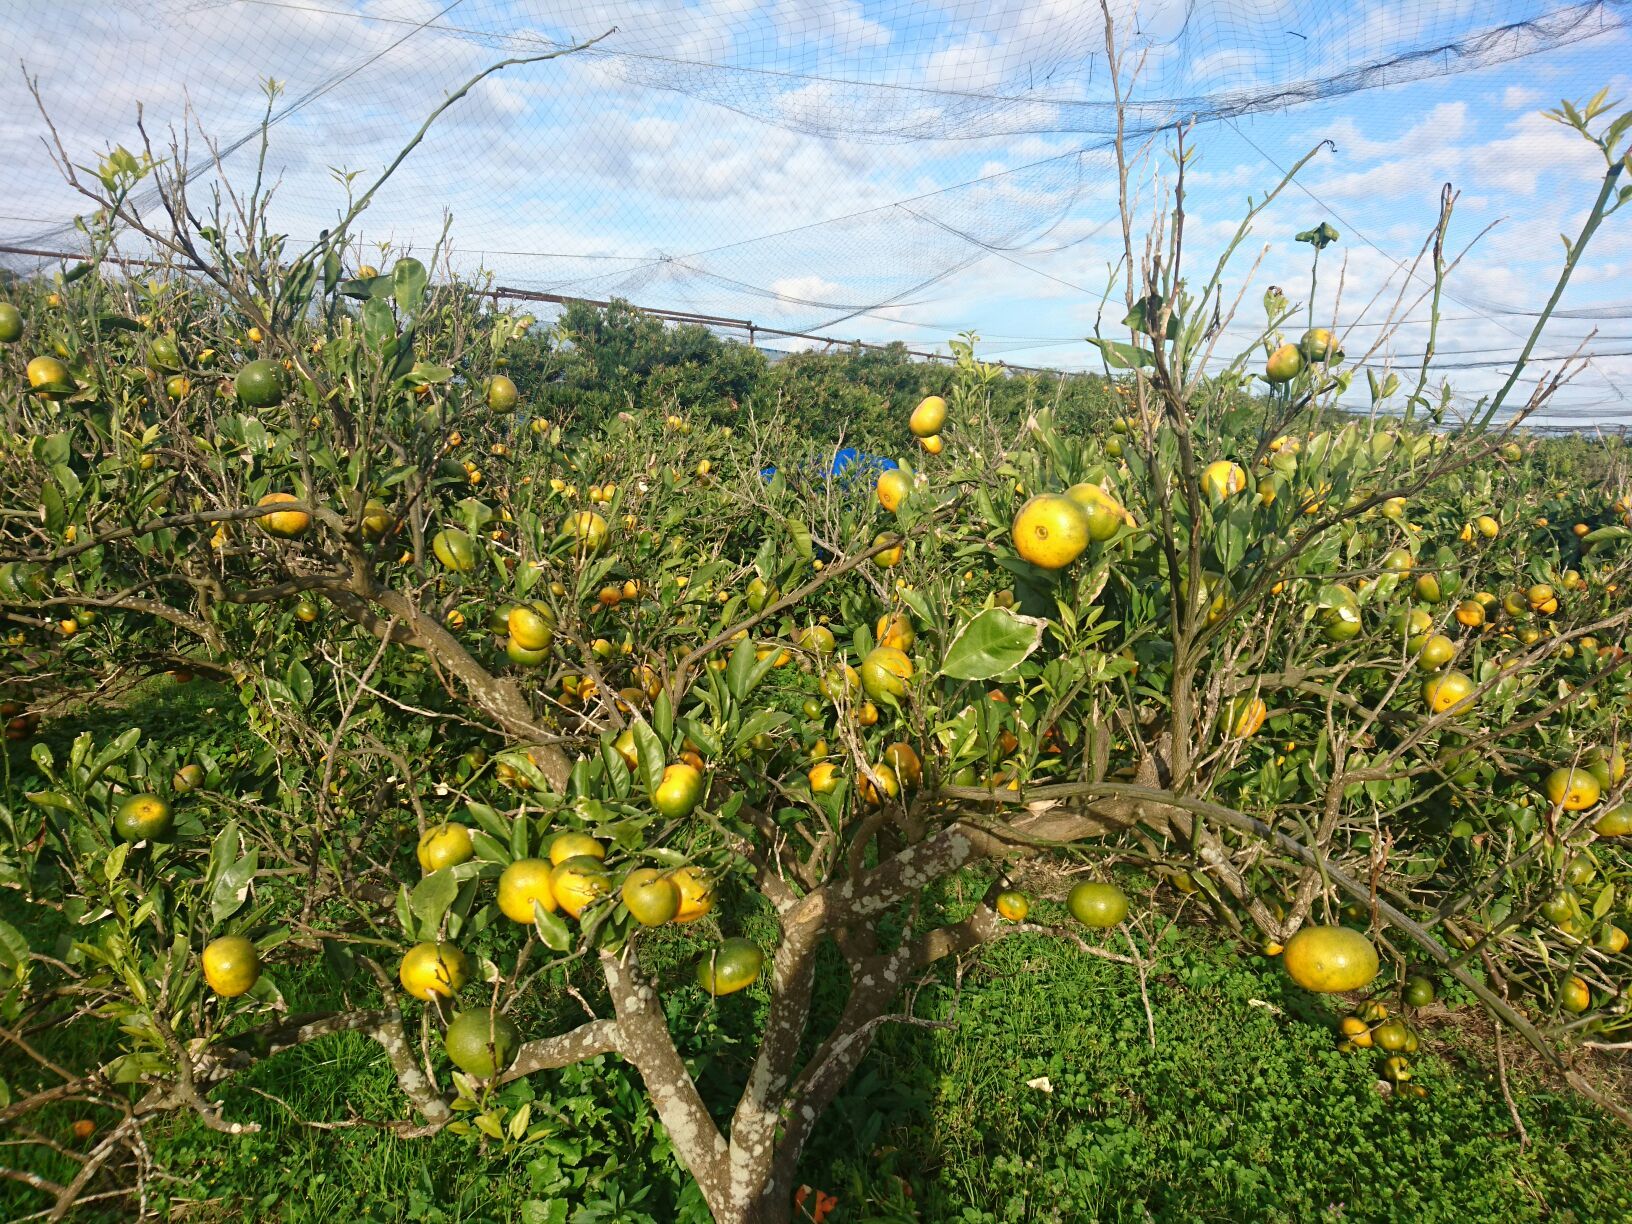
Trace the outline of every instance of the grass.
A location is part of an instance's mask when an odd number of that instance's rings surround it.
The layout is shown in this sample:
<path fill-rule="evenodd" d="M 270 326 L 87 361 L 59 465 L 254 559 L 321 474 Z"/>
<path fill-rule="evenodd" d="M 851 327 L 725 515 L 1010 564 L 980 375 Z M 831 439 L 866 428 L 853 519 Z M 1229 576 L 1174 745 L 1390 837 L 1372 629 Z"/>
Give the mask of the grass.
<path fill-rule="evenodd" d="M 1270 960 L 1240 953 L 1205 928 L 1172 928 L 1149 983 L 1153 1046 L 1134 972 L 1043 936 L 1016 936 L 982 953 L 955 994 L 948 975 L 919 994 L 915 1014 L 948 1022 L 944 1028 L 891 1027 L 817 1132 L 801 1177 L 840 1200 L 829 1224 L 917 1220 L 983 1224 L 1058 1221 L 1613 1221 L 1632 1217 L 1632 1177 L 1621 1158 L 1626 1132 L 1573 1096 L 1521 1076 L 1514 1085 L 1530 1143 L 1520 1143 L 1489 1065 L 1481 1029 L 1440 1008 L 1415 1066 L 1425 1100 L 1390 1099 L 1378 1091 L 1374 1055 L 1334 1049 L 1335 1007 L 1292 988 Z M 627 1065 L 608 1058 L 510 1086 L 504 1098 L 549 1123 L 544 1139 L 510 1148 L 445 1134 L 409 1140 L 367 1124 L 402 1117 L 403 1102 L 375 1046 L 347 1035 L 297 1050 L 233 1082 L 223 1094 L 228 1119 L 260 1124 L 260 1133 L 230 1138 L 179 1116 L 153 1131 L 153 1157 L 179 1180 L 153 1183 L 152 1207 L 171 1218 L 197 1220 L 523 1221 L 527 1224 L 595 1224 L 613 1221 L 699 1224 L 708 1218 Z M 759 988 L 712 1004 L 690 983 L 684 939 L 660 933 L 649 952 L 675 1026 L 711 1106 L 723 1116 L 740 1082 L 764 1001 Z M 120 728 L 137 716 L 160 741 L 204 718 L 242 717 L 229 691 L 201 685 L 160 690 L 116 716 Z M 320 965 L 279 962 L 273 971 L 297 1010 L 339 1002 L 338 985 Z M 41 1045 L 65 1061 L 83 1063 L 107 1048 L 109 1033 L 81 1026 L 38 1034 Z M 532 1033 L 570 1022 L 573 1001 L 551 990 L 518 1017 Z M 60 1139 L 76 1116 L 65 1108 L 40 1114 L 39 1128 Z M 20 789 L 27 754 L 13 745 L 11 801 Z M 0 1051 L 0 1077 L 19 1083 L 15 1055 Z M 0 916 L 20 920 L 14 895 L 0 893 Z M 1063 906 L 1041 901 L 1039 919 L 1061 919 Z M 350 1123 L 337 1130 L 309 1127 L 296 1119 Z M 28 1201 L 15 1197 L 0 1199 L 0 1216 Z M 837 999 L 820 998 L 816 1015 L 832 1015 Z"/>

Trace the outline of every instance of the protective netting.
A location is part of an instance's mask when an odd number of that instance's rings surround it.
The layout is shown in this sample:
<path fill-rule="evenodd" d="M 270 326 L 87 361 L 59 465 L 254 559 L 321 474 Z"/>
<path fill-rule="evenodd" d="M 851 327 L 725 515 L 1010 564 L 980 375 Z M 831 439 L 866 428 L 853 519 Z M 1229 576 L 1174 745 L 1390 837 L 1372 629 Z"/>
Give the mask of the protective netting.
<path fill-rule="evenodd" d="M 380 195 L 362 228 L 366 239 L 427 250 L 451 212 L 456 264 L 464 271 L 489 270 L 503 286 L 696 312 L 791 330 L 940 340 L 962 322 L 936 316 L 944 287 L 978 265 L 1032 269 L 1035 261 L 1090 242 L 1117 218 L 1108 144 L 1117 122 L 1101 7 L 1083 0 L 723 0 L 574 3 L 534 0 L 107 0 L 97 6 L 29 4 L 7 18 L 8 62 L 26 64 L 66 150 L 82 165 L 115 143 L 138 147 L 137 104 L 155 141 L 186 131 L 200 194 L 214 173 L 206 132 L 235 181 L 253 173 L 265 77 L 279 80 L 268 167 L 279 183 L 273 222 L 310 238 L 343 208 L 340 168 L 371 180 L 435 103 L 496 58 L 533 55 L 614 31 L 589 51 L 497 74 L 449 111 Z M 1109 0 L 1117 40 L 1139 72 L 1125 117 L 1134 138 L 1192 119 L 1203 125 L 1552 53 L 1623 28 L 1630 0 L 1470 0 L 1466 3 L 1220 0 L 1139 4 Z M 75 248 L 71 217 L 85 207 L 47 156 L 42 118 L 18 69 L 0 75 L 0 245 L 44 251 Z M 1037 284 L 1074 305 L 1018 359 L 1044 361 L 1042 345 L 1085 330 L 1084 299 L 1104 290 L 1103 273 L 1044 276 Z M 38 257 L 0 254 L 15 270 L 39 267 Z M 1583 318 L 1615 317 L 1616 307 L 1586 306 Z"/>

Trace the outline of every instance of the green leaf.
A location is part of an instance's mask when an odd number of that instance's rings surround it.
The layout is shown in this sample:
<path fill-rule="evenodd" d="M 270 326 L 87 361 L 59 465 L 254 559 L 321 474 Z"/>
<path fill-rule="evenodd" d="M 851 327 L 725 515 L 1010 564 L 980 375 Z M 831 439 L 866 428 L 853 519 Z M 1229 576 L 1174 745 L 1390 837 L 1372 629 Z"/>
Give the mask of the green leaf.
<path fill-rule="evenodd" d="M 411 317 L 417 314 L 423 302 L 428 276 L 425 266 L 415 258 L 404 258 L 397 262 L 392 272 L 393 292 L 399 309 L 406 316 Z"/>
<path fill-rule="evenodd" d="M 453 903 L 458 892 L 458 881 L 452 870 L 446 868 L 429 873 L 414 888 L 408 897 L 408 908 L 415 917 L 419 919 L 421 931 L 430 932 L 435 930 Z"/>
<path fill-rule="evenodd" d="M 15 971 L 27 964 L 30 949 L 27 939 L 14 927 L 0 918 L 0 965 Z"/>
<path fill-rule="evenodd" d="M 345 280 L 339 286 L 339 291 L 342 295 L 362 300 L 382 298 L 394 292 L 394 281 L 392 277 L 383 275 L 371 278 Z"/>
<path fill-rule="evenodd" d="M 1046 620 L 1019 615 L 1000 606 L 982 611 L 961 628 L 952 638 L 940 671 L 941 676 L 955 679 L 985 681 L 1004 675 L 1016 667 L 1037 649 L 1047 624 Z"/>
<path fill-rule="evenodd" d="M 662 744 L 668 744 L 672 742 L 674 730 L 674 710 L 668 694 L 668 687 L 664 685 L 653 705 L 652 716 L 652 726 Z"/>
<path fill-rule="evenodd" d="M 666 752 L 662 741 L 655 731 L 639 714 L 634 713 L 630 724 L 635 743 L 643 789 L 649 795 L 655 791 L 661 780 L 666 763 Z"/>
<path fill-rule="evenodd" d="M 1152 366 L 1154 362 L 1152 355 L 1147 351 L 1137 346 L 1122 342 L 1089 337 L 1085 340 L 1100 349 L 1104 356 L 1107 364 L 1114 369 L 1138 369 Z"/>
<path fill-rule="evenodd" d="M 296 703 L 303 707 L 310 706 L 313 693 L 313 681 L 310 671 L 297 659 L 291 661 L 286 671 L 285 682 Z"/>
<path fill-rule="evenodd" d="M 566 952 L 571 945 L 571 933 L 564 920 L 556 913 L 544 910 L 535 899 L 534 904 L 534 925 L 541 941 L 553 951 Z"/>
<path fill-rule="evenodd" d="M 223 923 L 241 908 L 248 895 L 250 884 L 257 870 L 258 851 L 252 849 L 249 853 L 222 872 L 211 893 L 211 909 L 212 921 L 217 924 Z"/>
<path fill-rule="evenodd" d="M 396 338 L 395 322 L 389 303 L 380 298 L 370 298 L 365 304 L 362 310 L 362 317 L 364 334 L 370 346 L 376 349 L 382 349 L 387 342 Z"/>

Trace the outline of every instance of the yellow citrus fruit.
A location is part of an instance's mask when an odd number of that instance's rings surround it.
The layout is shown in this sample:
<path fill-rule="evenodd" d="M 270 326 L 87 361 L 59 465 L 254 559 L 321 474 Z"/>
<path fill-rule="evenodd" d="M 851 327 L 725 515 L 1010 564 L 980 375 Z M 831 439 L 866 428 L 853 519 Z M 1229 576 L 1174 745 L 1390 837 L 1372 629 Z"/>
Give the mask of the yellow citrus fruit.
<path fill-rule="evenodd" d="M 1113 537 L 1122 525 L 1132 526 L 1134 521 L 1131 515 L 1114 497 L 1097 484 L 1085 482 L 1070 486 L 1066 491 L 1065 496 L 1082 507 L 1087 518 L 1088 537 L 1095 542 L 1103 542 Z"/>
<path fill-rule="evenodd" d="M 479 557 L 478 545 L 469 534 L 458 528 L 446 528 L 436 532 L 432 539 L 432 550 L 438 561 L 446 568 L 456 573 L 469 573 L 475 570 Z"/>
<path fill-rule="evenodd" d="M 178 793 L 185 793 L 202 786 L 206 778 L 206 773 L 202 766 L 196 763 L 190 763 L 177 770 L 172 780 L 172 789 Z"/>
<path fill-rule="evenodd" d="M 724 996 L 744 989 L 756 980 L 763 966 L 764 956 L 758 945 L 744 938 L 734 937 L 725 940 L 700 960 L 697 969 L 698 982 L 707 993 L 716 997 Z"/>
<path fill-rule="evenodd" d="M 630 872 L 621 886 L 620 897 L 632 916 L 643 926 L 655 927 L 673 920 L 679 912 L 681 898 L 679 889 L 670 876 L 657 868 L 641 868 Z"/>
<path fill-rule="evenodd" d="M 1304 366 L 1304 359 L 1297 346 L 1292 344 L 1283 344 L 1270 355 L 1266 363 L 1265 374 L 1266 379 L 1273 384 L 1283 384 L 1290 381 L 1300 373 Z"/>
<path fill-rule="evenodd" d="M 898 612 L 892 615 L 888 614 L 880 617 L 875 626 L 875 636 L 878 645 L 905 651 L 910 650 L 916 641 L 916 633 L 911 621 L 906 614 Z"/>
<path fill-rule="evenodd" d="M 1423 699 L 1434 714 L 1444 713 L 1471 695 L 1475 687 L 1471 679 L 1459 671 L 1449 670 L 1431 677 L 1423 684 Z"/>
<path fill-rule="evenodd" d="M 591 904 L 610 893 L 611 881 L 599 856 L 580 855 L 565 859 L 552 872 L 551 885 L 556 901 L 565 912 L 576 919 Z"/>
<path fill-rule="evenodd" d="M 234 998 L 247 993 L 259 979 L 261 968 L 258 953 L 252 941 L 241 935 L 221 937 L 211 941 L 204 949 L 201 960 L 205 980 L 215 994 L 224 998 Z"/>
<path fill-rule="evenodd" d="M 1304 926 L 1288 941 L 1281 959 L 1294 983 L 1314 992 L 1328 993 L 1358 990 L 1374 979 L 1380 967 L 1376 949 L 1363 934 L 1350 928 L 1339 926 Z"/>
<path fill-rule="evenodd" d="M 586 833 L 575 831 L 566 831 L 557 835 L 550 844 L 549 855 L 552 865 L 558 866 L 573 857 L 586 856 L 599 860 L 605 858 L 606 852 L 605 848 L 597 839 Z"/>
<path fill-rule="evenodd" d="M 482 1008 L 463 1011 L 450 1024 L 445 1034 L 445 1049 L 451 1062 L 462 1071 L 478 1079 L 488 1079 L 508 1068 L 521 1044 L 521 1034 L 514 1022 L 495 1010 Z"/>
<path fill-rule="evenodd" d="M 828 762 L 820 762 L 811 768 L 808 775 L 809 786 L 814 794 L 831 794 L 837 787 L 840 775 L 836 766 Z"/>
<path fill-rule="evenodd" d="M 499 876 L 497 898 L 500 911 L 513 922 L 531 925 L 535 920 L 534 902 L 546 912 L 554 912 L 558 907 L 552 885 L 553 865 L 543 859 L 526 858 L 512 861 Z"/>
<path fill-rule="evenodd" d="M 1391 1052 L 1400 1052 L 1405 1050 L 1410 1041 L 1411 1033 L 1406 1024 L 1398 1018 L 1391 1018 L 1378 1025 L 1372 1034 L 1375 1045 L 1385 1051 Z"/>
<path fill-rule="evenodd" d="M 469 829 L 465 826 L 457 823 L 445 823 L 429 829 L 419 838 L 416 851 L 419 864 L 424 872 L 429 873 L 468 861 L 475 854 Z"/>
<path fill-rule="evenodd" d="M 113 820 L 115 831 L 122 840 L 129 842 L 164 840 L 173 829 L 173 815 L 170 805 L 159 796 L 149 793 L 139 793 L 127 796 L 118 804 Z"/>
<path fill-rule="evenodd" d="M 1587 1010 L 1591 1002 L 1590 990 L 1586 982 L 1578 976 L 1572 975 L 1564 982 L 1560 992 L 1560 1004 L 1565 1010 L 1578 1014 Z"/>
<path fill-rule="evenodd" d="M 1621 837 L 1632 834 L 1632 805 L 1622 804 L 1599 815 L 1593 827 L 1598 835 L 1606 837 Z"/>
<path fill-rule="evenodd" d="M 691 866 L 684 866 L 673 872 L 670 877 L 680 893 L 680 907 L 674 918 L 675 922 L 683 924 L 693 922 L 703 917 L 713 909 L 715 895 L 713 882 L 698 868 Z"/>
<path fill-rule="evenodd" d="M 1567 811 L 1581 811 L 1591 807 L 1599 801 L 1602 791 L 1599 780 L 1584 768 L 1560 767 L 1551 772 L 1546 778 L 1543 789 L 1550 803 Z"/>
<path fill-rule="evenodd" d="M 668 819 L 683 819 L 691 814 L 702 796 L 704 779 L 700 770 L 688 763 L 678 762 L 666 766 L 659 782 L 651 794 L 653 806 Z"/>
<path fill-rule="evenodd" d="M 1485 609 L 1483 604 L 1477 600 L 1463 600 L 1458 606 L 1455 612 L 1455 618 L 1460 625 L 1469 628 L 1478 628 L 1483 626 L 1485 622 Z"/>
<path fill-rule="evenodd" d="M 411 996 L 427 1001 L 454 996 L 469 980 L 470 966 L 468 958 L 458 947 L 450 943 L 422 942 L 414 946 L 404 957 L 399 967 L 399 981 Z"/>
<path fill-rule="evenodd" d="M 377 500 L 370 500 L 364 504 L 361 520 L 361 526 L 365 537 L 376 540 L 384 536 L 391 528 L 393 524 L 392 516 L 383 503 Z"/>
<path fill-rule="evenodd" d="M 1063 495 L 1045 494 L 1031 498 L 1017 511 L 1011 526 L 1011 536 L 1015 549 L 1024 560 L 1043 569 L 1058 570 L 1070 565 L 1085 549 L 1090 539 L 1088 515 L 1077 502 Z"/>
<path fill-rule="evenodd" d="M 1426 671 L 1439 671 L 1455 657 L 1455 644 L 1448 637 L 1438 634 L 1431 634 L 1422 639 L 1417 652 L 1417 664 L 1420 669 Z"/>
<path fill-rule="evenodd" d="M 584 510 L 567 515 L 561 522 L 561 533 L 573 539 L 579 552 L 586 555 L 596 554 L 604 547 L 609 531 L 607 521 L 596 512 Z"/>
<path fill-rule="evenodd" d="M 554 638 L 553 616 L 532 605 L 516 605 L 510 609 L 506 619 L 506 625 L 510 640 L 525 651 L 541 651 L 549 648 Z"/>
<path fill-rule="evenodd" d="M 923 439 L 939 434 L 945 423 L 947 415 L 947 403 L 940 395 L 930 395 L 921 400 L 912 413 L 909 419 L 909 428 L 916 437 Z"/>
<path fill-rule="evenodd" d="M 304 510 L 272 512 L 258 519 L 259 526 L 268 534 L 281 538 L 296 538 L 310 528 L 311 515 Z M 289 503 L 297 503 L 301 500 L 291 493 L 275 492 L 262 497 L 256 504 L 261 507 Z"/>
<path fill-rule="evenodd" d="M 0 302 L 0 343 L 15 343 L 21 338 L 23 331 L 23 318 L 17 307 L 9 303 Z"/>
<path fill-rule="evenodd" d="M 864 802 L 870 806 L 880 806 L 886 797 L 890 799 L 898 798 L 900 791 L 900 782 L 893 768 L 885 764 L 876 764 L 858 774 L 857 785 L 857 793 Z"/>
<path fill-rule="evenodd" d="M 1200 482 L 1203 493 L 1216 504 L 1247 489 L 1247 474 L 1241 466 L 1231 461 L 1221 460 L 1211 464 L 1203 471 Z"/>
<path fill-rule="evenodd" d="M 1022 893 L 1015 890 L 1003 890 L 996 898 L 994 908 L 1001 917 L 1009 921 L 1018 922 L 1024 921 L 1029 912 L 1030 904 L 1029 899 Z"/>
<path fill-rule="evenodd" d="M 911 660 L 902 650 L 892 647 L 880 646 L 871 651 L 863 660 L 860 670 L 860 684 L 867 694 L 876 701 L 889 701 L 904 696 L 907 690 L 907 682 L 914 672 Z"/>
<path fill-rule="evenodd" d="M 847 699 L 853 699 L 860 690 L 861 682 L 860 675 L 854 667 L 847 663 L 836 665 L 825 672 L 819 681 L 819 690 L 829 701 L 838 702 L 842 696 Z"/>
<path fill-rule="evenodd" d="M 30 387 L 45 392 L 72 386 L 72 378 L 66 366 L 56 358 L 47 356 L 35 357 L 27 363 L 26 374 Z"/>
<path fill-rule="evenodd" d="M 944 443 L 941 437 L 937 434 L 920 439 L 920 444 L 926 453 L 933 455 L 940 455 L 944 448 Z"/>
<path fill-rule="evenodd" d="M 1067 903 L 1072 915 L 1084 925 L 1097 928 L 1114 927 L 1126 918 L 1129 908 L 1127 895 L 1115 884 L 1090 881 L 1082 881 L 1075 885 L 1068 894 Z"/>
<path fill-rule="evenodd" d="M 921 760 L 918 754 L 910 744 L 903 742 L 895 742 L 886 747 L 883 754 L 883 759 L 893 770 L 902 785 L 908 788 L 916 788 L 922 780 L 923 769 Z"/>
<path fill-rule="evenodd" d="M 820 654 L 830 653 L 836 647 L 836 638 L 830 629 L 821 625 L 800 627 L 794 634 L 794 641 L 802 648 Z"/>
<path fill-rule="evenodd" d="M 883 471 L 878 478 L 874 489 L 879 502 L 886 511 L 895 512 L 905 499 L 911 487 L 911 480 L 903 470 L 897 468 Z"/>
<path fill-rule="evenodd" d="M 488 379 L 485 388 L 485 398 L 488 408 L 495 412 L 506 412 L 514 409 L 519 399 L 519 394 L 516 385 L 508 376 L 496 375 Z"/>
<path fill-rule="evenodd" d="M 1335 353 L 1335 340 L 1330 330 L 1325 328 L 1312 328 L 1305 332 L 1299 343 L 1300 353 L 1311 362 L 1321 362 L 1329 359 Z"/>
<path fill-rule="evenodd" d="M 1260 697 L 1243 698 L 1239 697 L 1232 700 L 1226 712 L 1227 724 L 1231 736 L 1237 738 L 1248 738 L 1255 734 L 1263 725 L 1267 716 L 1267 705 Z"/>
<path fill-rule="evenodd" d="M 1586 768 L 1599 781 L 1601 789 L 1608 790 L 1619 784 L 1625 777 L 1627 772 L 1627 764 L 1624 754 L 1617 746 L 1607 749 L 1600 747 L 1591 750 L 1586 756 Z"/>

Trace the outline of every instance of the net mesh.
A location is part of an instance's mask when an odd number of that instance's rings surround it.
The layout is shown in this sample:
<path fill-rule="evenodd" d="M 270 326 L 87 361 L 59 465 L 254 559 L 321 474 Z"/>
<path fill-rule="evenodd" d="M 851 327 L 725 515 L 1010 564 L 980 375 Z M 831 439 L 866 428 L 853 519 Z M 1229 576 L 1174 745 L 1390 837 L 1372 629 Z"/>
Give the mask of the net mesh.
<path fill-rule="evenodd" d="M 495 74 L 449 111 L 380 194 L 363 227 L 367 238 L 425 252 L 452 215 L 455 266 L 517 289 L 634 302 L 796 331 L 943 338 L 959 321 L 935 317 L 943 287 L 977 264 L 1020 266 L 1091 241 L 1117 218 L 1109 143 L 1117 123 L 1100 6 L 1075 0 L 724 0 L 563 3 L 547 0 L 112 0 L 95 6 L 31 5 L 9 27 L 63 145 L 82 165 L 115 143 L 138 146 L 137 104 L 154 139 L 190 132 L 194 181 L 213 178 L 216 153 L 232 180 L 253 172 L 268 76 L 283 84 L 271 107 L 275 226 L 311 238 L 344 206 L 341 170 L 370 181 L 434 104 L 496 58 L 534 55 L 612 31 L 588 52 Z M 1220 0 L 1137 4 L 1108 0 L 1119 43 L 1139 70 L 1125 118 L 1135 139 L 1191 119 L 1204 125 L 1545 54 L 1622 29 L 1632 0 L 1469 0 L 1465 3 Z M 42 120 L 20 70 L 0 76 L 0 156 L 10 182 L 0 199 L 0 247 L 73 250 L 72 217 L 85 207 L 49 159 Z M 1098 298 L 1105 284 L 1039 272 L 1041 286 L 1074 306 L 1032 349 L 1083 331 L 1082 293 Z M 1581 319 L 1618 317 L 1627 306 L 1583 306 Z M 39 267 L 38 256 L 0 254 L 14 271 Z M 1486 318 L 1522 306 L 1473 305 Z"/>

